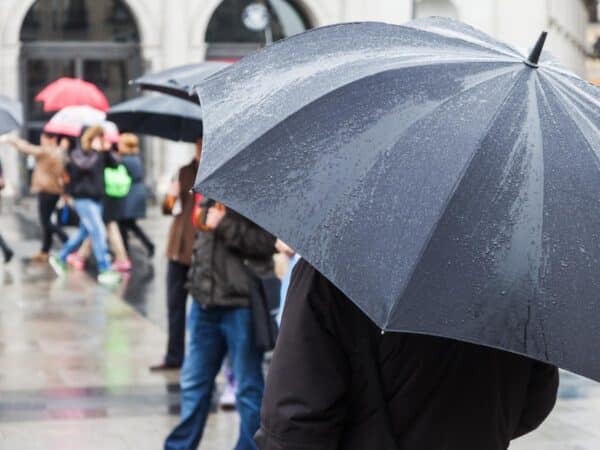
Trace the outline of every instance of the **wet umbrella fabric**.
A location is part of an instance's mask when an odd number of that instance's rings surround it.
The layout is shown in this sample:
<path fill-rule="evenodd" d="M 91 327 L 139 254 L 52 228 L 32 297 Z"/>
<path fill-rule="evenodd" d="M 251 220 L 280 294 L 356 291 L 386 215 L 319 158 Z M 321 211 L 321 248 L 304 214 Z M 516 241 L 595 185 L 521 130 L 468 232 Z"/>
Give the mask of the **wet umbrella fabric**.
<path fill-rule="evenodd" d="M 222 62 L 214 62 L 210 61 L 201 63 L 180 66 L 144 76 L 134 80 L 134 84 L 138 85 L 141 89 L 160 92 L 194 102 L 199 103 L 195 90 L 195 86 L 204 79 L 230 65 L 230 64 Z"/>
<path fill-rule="evenodd" d="M 102 125 L 106 118 L 106 114 L 102 111 L 89 106 L 68 106 L 53 115 L 49 121 L 45 125 L 43 129 L 46 133 L 50 133 L 75 137 L 79 136 L 85 127 L 97 125 Z"/>
<path fill-rule="evenodd" d="M 3 134 L 19 128 L 22 126 L 23 120 L 22 107 L 20 103 L 4 96 L 0 96 L 0 134 Z"/>
<path fill-rule="evenodd" d="M 109 103 L 103 92 L 95 84 L 76 78 L 63 77 L 51 83 L 38 93 L 34 100 L 44 103 L 43 110 L 46 112 L 51 112 L 58 111 L 66 107 L 75 106 L 88 106 L 106 112 L 109 108 Z"/>
<path fill-rule="evenodd" d="M 132 132 L 160 137 L 176 141 L 195 142 L 202 134 L 202 111 L 199 105 L 166 95 L 159 94 L 140 97 L 119 104 L 110 109 L 106 118 L 116 123 L 122 132 Z"/>
<path fill-rule="evenodd" d="M 461 23 L 443 19 L 427 19 L 400 26 L 368 23 L 338 25 L 314 30 L 283 41 L 245 59 L 198 86 L 204 114 L 205 145 L 196 189 L 244 214 L 291 245 L 347 295 L 383 330 L 416 332 L 454 338 L 524 354 L 600 380 L 600 354 L 595 350 L 600 337 L 600 137 L 597 126 L 600 119 L 599 91 L 543 56 L 538 68 L 519 51 Z"/>

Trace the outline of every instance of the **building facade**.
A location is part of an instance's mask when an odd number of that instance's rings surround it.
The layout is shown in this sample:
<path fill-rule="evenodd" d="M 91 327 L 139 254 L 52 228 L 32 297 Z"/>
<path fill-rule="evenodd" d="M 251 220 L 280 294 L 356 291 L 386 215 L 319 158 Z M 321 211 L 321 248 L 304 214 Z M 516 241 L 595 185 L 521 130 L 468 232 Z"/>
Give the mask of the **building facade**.
<path fill-rule="evenodd" d="M 104 89 L 111 102 L 117 102 L 137 94 L 127 81 L 145 72 L 208 59 L 235 60 L 263 46 L 267 42 L 310 28 L 338 22 L 369 20 L 402 23 L 414 16 L 443 15 L 463 20 L 499 38 L 524 48 L 531 47 L 542 29 L 550 30 L 549 48 L 569 67 L 583 76 L 586 68 L 586 28 L 594 1 L 582 0 L 267 0 L 273 18 L 270 34 L 252 32 L 245 28 L 241 19 L 241 11 L 251 2 L 267 2 L 261 0 L 0 0 L 0 94 L 19 99 L 24 103 L 27 120 L 26 134 L 34 139 L 47 117 L 33 101 L 34 94 L 47 83 L 60 76 L 75 76 L 90 80 Z M 149 184 L 163 186 L 177 167 L 189 159 L 192 152 L 189 145 L 147 139 L 145 153 Z M 13 152 L 2 152 L 7 179 L 15 186 L 22 185 L 23 161 Z"/>

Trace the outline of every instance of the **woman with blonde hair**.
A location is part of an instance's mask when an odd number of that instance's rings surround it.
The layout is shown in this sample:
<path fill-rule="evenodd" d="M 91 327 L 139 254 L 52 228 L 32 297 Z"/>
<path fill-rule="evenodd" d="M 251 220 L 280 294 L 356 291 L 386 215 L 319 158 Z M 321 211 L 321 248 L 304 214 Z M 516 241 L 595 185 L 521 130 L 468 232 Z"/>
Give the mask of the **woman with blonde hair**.
<path fill-rule="evenodd" d="M 144 246 L 149 256 L 153 256 L 155 247 L 151 240 L 139 226 L 136 221 L 146 217 L 147 198 L 148 196 L 144 182 L 145 176 L 144 166 L 139 154 L 139 140 L 136 135 L 129 133 L 125 133 L 121 135 L 118 145 L 118 150 L 120 158 L 120 162 L 126 169 L 132 181 L 130 190 L 126 197 L 121 200 L 119 207 L 119 217 L 118 221 L 121 232 L 126 248 L 129 249 L 128 233 L 131 231 L 141 242 Z"/>
<path fill-rule="evenodd" d="M 108 251 L 106 230 L 102 216 L 103 207 L 102 202 L 105 193 L 104 170 L 107 166 L 112 167 L 118 166 L 118 162 L 112 155 L 109 148 L 104 145 L 104 129 L 98 125 L 87 129 L 81 137 L 81 146 L 73 151 L 66 166 L 69 179 L 67 189 L 69 194 L 74 200 L 75 208 L 80 218 L 80 226 L 78 232 L 67 242 L 58 256 L 50 258 L 50 263 L 59 276 L 66 272 L 66 261 L 68 256 L 79 248 L 87 237 L 91 238 L 93 251 L 96 259 L 99 273 L 98 280 L 101 284 L 113 285 L 119 282 L 121 278 L 119 273 L 112 271 Z"/>

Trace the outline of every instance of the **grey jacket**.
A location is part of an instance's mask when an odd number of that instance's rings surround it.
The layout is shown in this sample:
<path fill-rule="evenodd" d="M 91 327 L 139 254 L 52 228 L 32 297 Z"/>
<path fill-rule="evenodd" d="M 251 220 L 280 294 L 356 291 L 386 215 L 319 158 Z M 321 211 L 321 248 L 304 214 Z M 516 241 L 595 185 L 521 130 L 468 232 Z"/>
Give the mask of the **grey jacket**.
<path fill-rule="evenodd" d="M 188 287 L 193 298 L 206 308 L 215 307 L 249 307 L 251 273 L 262 276 L 272 275 L 274 270 L 273 255 L 275 251 L 275 237 L 252 222 L 232 210 L 228 209 L 225 217 L 214 232 L 198 232 L 194 244 Z"/>

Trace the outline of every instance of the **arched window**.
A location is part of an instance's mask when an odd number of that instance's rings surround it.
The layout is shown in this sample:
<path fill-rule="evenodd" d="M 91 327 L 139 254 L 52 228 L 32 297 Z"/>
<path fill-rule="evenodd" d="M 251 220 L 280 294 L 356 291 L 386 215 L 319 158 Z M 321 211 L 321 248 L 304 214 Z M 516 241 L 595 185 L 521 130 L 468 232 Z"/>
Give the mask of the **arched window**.
<path fill-rule="evenodd" d="M 121 0 L 38 0 L 29 10 L 22 25 L 21 42 L 44 41 L 88 41 L 139 42 L 140 40 L 136 22 L 130 8 Z"/>
<path fill-rule="evenodd" d="M 140 36 L 134 15 L 124 0 L 38 0 L 30 8 L 22 24 L 20 35 L 21 41 L 21 96 L 25 109 L 29 137 L 35 140 L 39 131 L 50 115 L 42 111 L 42 105 L 34 101 L 34 97 L 44 86 L 61 77 L 72 77 L 81 78 L 96 84 L 106 95 L 111 104 L 123 100 L 135 92 L 127 81 L 141 74 L 142 66 L 140 46 Z"/>
<path fill-rule="evenodd" d="M 206 41 L 208 45 L 208 57 L 219 58 L 235 58 L 240 57 L 263 46 L 268 43 L 303 32 L 311 27 L 309 19 L 298 5 L 293 0 L 224 0 L 216 9 L 209 23 L 206 34 Z M 264 31 L 254 31 L 245 26 L 243 19 L 244 12 L 250 4 L 261 4 L 266 6 L 269 18 L 269 24 Z"/>
<path fill-rule="evenodd" d="M 454 19 L 459 19 L 459 15 L 457 9 L 451 0 L 417 0 L 416 7 L 416 17 L 440 16 L 453 18 Z"/>

